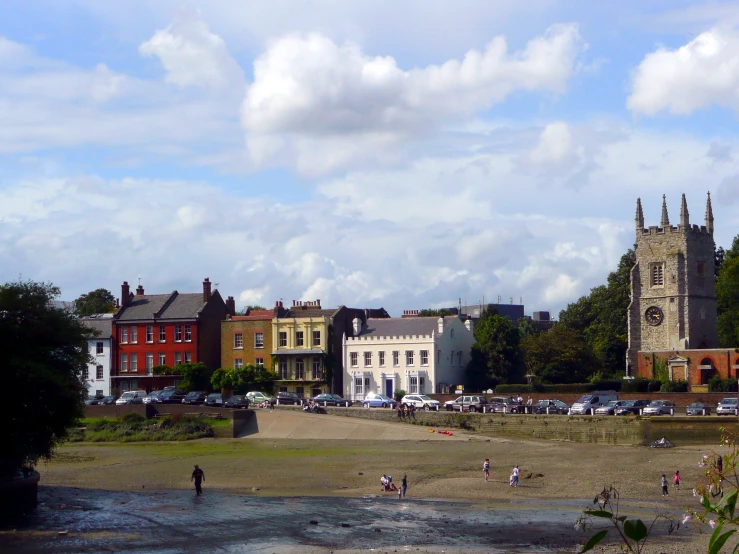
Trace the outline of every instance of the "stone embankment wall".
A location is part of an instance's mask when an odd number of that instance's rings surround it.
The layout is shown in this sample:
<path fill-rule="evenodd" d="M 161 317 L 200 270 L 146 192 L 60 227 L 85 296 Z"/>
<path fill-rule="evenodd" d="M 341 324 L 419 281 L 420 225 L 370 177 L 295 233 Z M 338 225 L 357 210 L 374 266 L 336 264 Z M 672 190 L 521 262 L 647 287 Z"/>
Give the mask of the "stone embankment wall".
<path fill-rule="evenodd" d="M 623 400 L 648 399 L 651 400 L 668 400 L 683 408 L 694 402 L 703 402 L 714 408 L 723 398 L 730 397 L 736 397 L 738 393 L 618 393 L 618 399 Z M 531 396 L 534 403 L 539 400 L 544 399 L 558 399 L 568 404 L 576 402 L 585 393 L 534 393 L 529 396 Z M 429 395 L 429 396 L 443 403 L 449 400 L 453 400 L 459 397 L 459 394 L 448 395 L 436 394 Z M 482 395 L 488 397 L 495 396 L 514 396 L 514 394 L 484 394 Z M 528 399 L 529 395 L 521 393 L 524 400 Z M 469 395 L 478 393 L 464 393 Z"/>

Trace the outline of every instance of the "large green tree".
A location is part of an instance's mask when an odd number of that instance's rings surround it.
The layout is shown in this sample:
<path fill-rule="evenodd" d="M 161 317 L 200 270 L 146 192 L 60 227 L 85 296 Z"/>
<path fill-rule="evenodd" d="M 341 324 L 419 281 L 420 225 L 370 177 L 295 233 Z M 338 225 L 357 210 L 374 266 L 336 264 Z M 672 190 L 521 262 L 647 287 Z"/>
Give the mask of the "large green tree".
<path fill-rule="evenodd" d="M 522 341 L 522 349 L 526 366 L 530 374 L 547 383 L 567 383 L 584 382 L 597 369 L 598 365 L 595 354 L 581 333 L 562 324 L 557 324 L 547 332 L 528 335 Z"/>
<path fill-rule="evenodd" d="M 243 394 L 251 390 L 266 391 L 271 391 L 277 376 L 274 372 L 270 371 L 263 366 L 256 366 L 249 364 L 240 368 L 232 368 L 228 369 L 220 368 L 215 370 L 211 378 L 211 384 L 215 390 L 225 389 L 232 390 L 237 394 Z"/>
<path fill-rule="evenodd" d="M 82 317 L 86 317 L 94 314 L 107 313 L 112 313 L 115 309 L 115 299 L 112 293 L 106 289 L 101 288 L 82 295 L 75 301 L 75 315 Z"/>
<path fill-rule="evenodd" d="M 0 285 L 0 350 L 3 356 L 0 372 L 4 388 L 7 392 L 0 406 L 0 477 L 7 477 L 20 467 L 32 467 L 41 458 L 49 459 L 55 446 L 66 437 L 67 431 L 84 413 L 84 403 L 87 393 L 82 376 L 89 360 L 87 339 L 92 336 L 90 331 L 82 327 L 73 315 L 51 307 L 51 301 L 59 296 L 59 290 L 52 285 L 27 281 Z"/>
<path fill-rule="evenodd" d="M 521 368 L 519 354 L 519 334 L 510 321 L 496 312 L 490 305 L 483 313 L 474 328 L 474 334 L 476 342 L 472 349 L 470 361 L 467 366 L 466 371 L 467 384 L 475 388 L 481 388 L 493 387 L 499 383 L 515 382 L 521 379 Z"/>
<path fill-rule="evenodd" d="M 717 325 L 719 346 L 724 348 L 739 347 L 739 234 L 734 239 L 731 248 L 725 252 L 723 262 L 718 272 L 716 283 L 717 311 L 718 315 Z"/>
<path fill-rule="evenodd" d="M 628 335 L 627 312 L 630 301 L 630 272 L 636 262 L 634 249 L 629 249 L 621 258 L 617 268 L 608 275 L 607 284 L 593 288 L 587 296 L 583 296 L 560 313 L 560 324 L 580 334 L 595 354 L 601 370 L 607 375 L 614 376 L 623 371 L 626 350 L 628 346 Z"/>

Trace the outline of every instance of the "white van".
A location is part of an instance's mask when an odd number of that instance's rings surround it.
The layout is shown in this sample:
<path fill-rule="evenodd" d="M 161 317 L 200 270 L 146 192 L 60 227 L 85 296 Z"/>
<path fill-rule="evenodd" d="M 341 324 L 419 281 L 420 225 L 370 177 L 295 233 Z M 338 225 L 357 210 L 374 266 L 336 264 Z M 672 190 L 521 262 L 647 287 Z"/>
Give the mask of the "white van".
<path fill-rule="evenodd" d="M 128 391 L 124 392 L 120 398 L 116 401 L 116 405 L 137 404 L 143 403 L 143 399 L 147 396 L 146 390 L 137 390 L 135 391 Z"/>
<path fill-rule="evenodd" d="M 618 399 L 618 394 L 614 391 L 594 391 L 583 396 L 570 407 L 569 414 L 574 415 L 592 415 L 595 409 L 609 402 L 609 401 Z"/>

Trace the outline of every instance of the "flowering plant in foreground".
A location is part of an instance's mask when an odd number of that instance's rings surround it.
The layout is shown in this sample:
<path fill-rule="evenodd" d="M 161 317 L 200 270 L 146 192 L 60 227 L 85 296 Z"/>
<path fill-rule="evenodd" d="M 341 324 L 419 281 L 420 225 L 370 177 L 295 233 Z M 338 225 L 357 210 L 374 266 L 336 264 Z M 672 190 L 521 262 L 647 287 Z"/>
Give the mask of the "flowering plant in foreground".
<path fill-rule="evenodd" d="M 640 519 L 631 520 L 624 516 L 619 516 L 618 503 L 619 497 L 618 492 L 613 486 L 607 487 L 593 500 L 593 509 L 585 510 L 575 525 L 576 529 L 590 530 L 594 518 L 606 519 L 619 534 L 623 551 L 638 554 L 642 553 L 653 527 L 658 520 L 663 519 L 668 522 L 667 531 L 669 535 L 681 526 L 692 524 L 708 524 L 713 530 L 708 543 L 708 554 L 718 554 L 722 552 L 727 542 L 739 529 L 739 516 L 736 512 L 737 499 L 739 495 L 739 475 L 737 466 L 739 462 L 739 451 L 737 443 L 737 435 L 721 428 L 722 437 L 721 445 L 730 447 L 730 453 L 724 456 L 712 452 L 703 456 L 697 465 L 705 469 L 703 478 L 693 490 L 693 495 L 700 497 L 701 511 L 696 510 L 684 515 L 679 522 L 675 522 L 670 516 L 657 512 L 649 527 Z M 608 533 L 608 529 L 604 529 L 589 538 L 581 552 L 589 551 L 602 541 Z M 739 552 L 739 541 L 729 552 L 735 554 Z M 724 526 L 735 527 L 725 531 Z M 727 487 L 730 491 L 725 494 Z"/>

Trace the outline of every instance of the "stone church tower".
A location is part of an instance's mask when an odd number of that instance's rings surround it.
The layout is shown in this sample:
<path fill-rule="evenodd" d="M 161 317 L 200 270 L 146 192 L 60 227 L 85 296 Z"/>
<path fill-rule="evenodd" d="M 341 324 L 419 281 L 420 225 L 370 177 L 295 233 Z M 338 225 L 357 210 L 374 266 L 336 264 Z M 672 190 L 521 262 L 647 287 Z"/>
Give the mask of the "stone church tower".
<path fill-rule="evenodd" d="M 683 193 L 678 226 L 670 225 L 666 201 L 664 195 L 660 225 L 644 228 L 644 219 L 640 198 L 636 202 L 636 263 L 631 272 L 631 300 L 628 311 L 628 328 L 627 375 L 636 376 L 637 354 L 641 351 L 660 351 L 717 348 L 717 321 L 714 269 L 715 261 L 714 222 L 709 192 L 706 207 L 704 226 L 690 225 L 687 203 Z"/>

